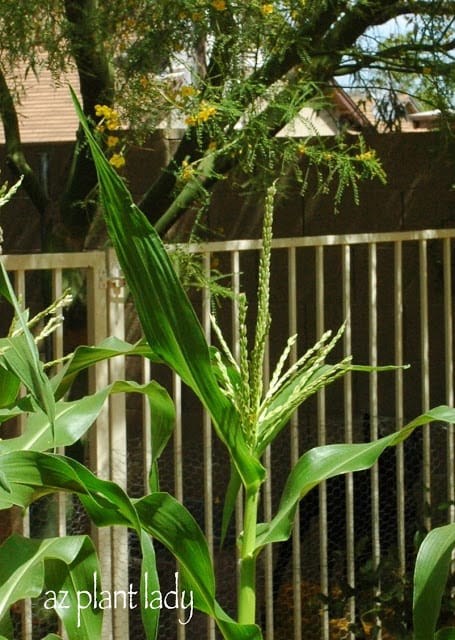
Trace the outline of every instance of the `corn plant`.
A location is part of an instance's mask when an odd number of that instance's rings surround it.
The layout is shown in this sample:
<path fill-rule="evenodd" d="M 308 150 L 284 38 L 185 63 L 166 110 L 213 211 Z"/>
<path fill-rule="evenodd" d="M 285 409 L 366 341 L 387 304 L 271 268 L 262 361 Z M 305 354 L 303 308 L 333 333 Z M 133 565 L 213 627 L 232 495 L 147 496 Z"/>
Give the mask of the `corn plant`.
<path fill-rule="evenodd" d="M 258 306 L 255 335 L 250 349 L 246 327 L 247 303 L 240 297 L 241 328 L 238 360 L 234 357 L 214 319 L 213 326 L 221 347 L 211 349 L 159 236 L 134 204 L 125 185 L 103 156 L 75 99 L 75 104 L 98 170 L 101 202 L 108 230 L 132 294 L 146 339 L 135 346 L 110 337 L 96 347 L 79 347 L 57 374 L 51 376 L 41 361 L 26 313 L 17 300 L 4 268 L 0 262 L 0 294 L 14 307 L 15 317 L 10 335 L 0 340 L 0 423 L 23 414 L 26 420 L 22 435 L 0 441 L 0 510 L 15 505 L 25 509 L 39 497 L 61 491 L 77 494 L 95 526 L 124 525 L 137 533 L 142 548 L 142 595 L 147 586 L 159 590 L 153 543 L 154 538 L 166 546 L 178 561 L 182 588 L 193 594 L 195 607 L 213 618 L 225 640 L 260 640 L 263 634 L 256 622 L 256 563 L 265 546 L 289 539 L 299 501 L 320 482 L 340 474 L 370 468 L 386 448 L 404 441 L 418 426 L 437 420 L 455 423 L 455 410 L 444 406 L 429 411 L 393 434 L 370 443 L 325 445 L 306 451 L 290 472 L 275 514 L 268 522 L 259 522 L 258 507 L 266 474 L 261 458 L 301 403 L 317 391 L 350 371 L 368 371 L 372 368 L 355 366 L 349 357 L 330 365 L 326 361 L 343 330 L 323 335 L 314 347 L 285 370 L 295 337 L 289 339 L 268 386 L 264 387 L 262 372 L 266 339 L 270 324 L 268 303 L 273 189 L 268 193 L 264 229 L 264 242 L 259 271 Z M 170 367 L 194 392 L 210 414 L 214 430 L 227 449 L 231 462 L 231 474 L 225 500 L 222 529 L 225 533 L 239 492 L 244 494 L 243 530 L 239 538 L 240 575 L 237 616 L 232 619 L 217 600 L 214 566 L 204 534 L 189 511 L 171 495 L 158 489 L 158 460 L 172 433 L 174 409 L 167 392 L 154 381 L 142 385 L 121 380 L 78 400 L 68 401 L 65 396 L 79 372 L 107 358 L 136 353 Z M 84 640 L 102 638 L 102 609 L 78 607 L 78 594 L 89 589 L 93 573 L 99 573 L 97 555 L 90 537 L 77 535 L 35 540 L 13 534 L 0 548 L 0 640 L 14 637 L 8 608 L 19 600 L 62 589 L 68 592 L 70 606 L 54 606 L 70 639 Z M 153 407 L 151 492 L 140 499 L 131 499 L 117 484 L 96 477 L 86 466 L 55 451 L 77 441 L 90 429 L 110 393 L 144 393 Z M 141 608 L 147 640 L 158 637 L 158 609 Z M 18 394 L 21 386 L 26 389 L 26 396 Z M 59 637 L 50 633 L 48 640 Z"/>
<path fill-rule="evenodd" d="M 290 339 L 278 363 L 268 388 L 264 388 L 262 375 L 266 340 L 270 326 L 269 305 L 269 284 L 273 188 L 269 193 L 265 216 L 263 249 L 260 262 L 256 327 L 252 348 L 248 348 L 246 325 L 247 306 L 244 297 L 240 299 L 240 330 L 239 360 L 235 359 L 215 322 L 214 327 L 221 346 L 219 351 L 211 351 L 192 307 L 179 281 L 158 235 L 135 205 L 125 185 L 103 156 L 75 98 L 76 108 L 98 171 L 100 198 L 110 236 L 131 291 L 147 342 L 151 350 L 193 390 L 210 414 L 215 431 L 228 450 L 231 462 L 231 475 L 224 507 L 223 528 L 225 532 L 239 490 L 244 492 L 243 530 L 238 541 L 240 564 L 237 621 L 229 620 L 216 600 L 213 568 L 202 575 L 197 558 L 188 555 L 175 541 L 183 523 L 195 523 L 184 507 L 173 501 L 174 517 L 164 523 L 149 520 L 154 493 L 140 502 L 139 516 L 148 531 L 163 542 L 178 560 L 183 571 L 187 589 L 192 589 L 196 597 L 196 606 L 213 617 L 225 638 L 261 638 L 261 632 L 256 623 L 256 562 L 262 550 L 270 544 L 287 540 L 291 534 L 296 510 L 300 500 L 319 483 L 336 475 L 370 468 L 386 448 L 400 443 L 419 426 L 435 420 L 453 422 L 455 410 L 445 406 L 438 407 L 415 419 L 397 432 L 370 443 L 321 445 L 304 453 L 290 473 L 277 510 L 269 522 L 258 522 L 258 507 L 266 472 L 261 460 L 263 453 L 285 426 L 299 405 L 318 390 L 351 371 L 371 371 L 370 367 L 355 366 L 349 357 L 335 364 L 327 364 L 326 359 L 341 334 L 342 328 L 333 338 L 329 332 L 288 370 L 284 369 L 294 338 Z M 197 539 L 207 563 L 211 564 L 203 534 L 199 529 Z"/>

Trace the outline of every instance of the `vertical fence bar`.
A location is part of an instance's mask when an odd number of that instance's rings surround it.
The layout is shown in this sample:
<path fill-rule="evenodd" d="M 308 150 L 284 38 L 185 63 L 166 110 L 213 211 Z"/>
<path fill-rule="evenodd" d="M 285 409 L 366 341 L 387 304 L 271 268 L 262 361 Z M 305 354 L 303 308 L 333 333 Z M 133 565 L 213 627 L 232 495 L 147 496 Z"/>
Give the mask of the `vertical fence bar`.
<path fill-rule="evenodd" d="M 378 366 L 378 311 L 377 307 L 378 303 L 377 296 L 377 245 L 373 243 L 368 246 L 369 256 L 368 268 L 369 278 L 369 363 L 373 366 Z M 380 561 L 379 492 L 378 463 L 376 463 L 371 470 L 372 529 L 372 541 L 373 561 L 376 568 Z M 376 371 L 372 371 L 369 375 L 370 415 L 370 439 L 375 440 L 379 437 L 378 402 L 378 376 Z"/>
<path fill-rule="evenodd" d="M 141 432 L 143 452 L 142 458 L 143 462 L 142 477 L 142 483 L 144 495 L 150 493 L 149 478 L 149 470 L 151 469 L 152 459 L 151 417 L 151 411 L 150 404 L 147 398 L 144 396 L 142 400 L 142 432 Z M 145 357 L 141 359 L 141 378 L 144 383 L 148 382 L 151 378 L 151 362 Z"/>
<path fill-rule="evenodd" d="M 294 640 L 302 640 L 302 611 L 301 556 L 300 533 L 300 509 L 298 508 L 296 513 L 293 533 L 292 566 L 293 602 L 294 612 Z M 288 252 L 288 325 L 289 336 L 296 335 L 298 331 L 297 310 L 297 274 L 296 251 L 296 247 L 289 247 Z M 296 411 L 291 418 L 290 425 L 290 446 L 291 468 L 293 468 L 299 459 L 299 441 L 298 418 L 298 411 Z M 290 365 L 292 366 L 297 360 L 297 344 L 294 344 L 291 349 L 290 356 Z"/>
<path fill-rule="evenodd" d="M 346 562 L 347 582 L 350 587 L 355 588 L 355 553 L 354 548 L 355 544 L 354 521 L 354 494 L 353 473 L 346 474 Z M 350 356 L 352 351 L 351 306 L 351 255 L 350 246 L 346 244 L 342 246 L 342 271 L 343 293 L 343 313 L 346 323 L 346 328 L 344 334 L 344 357 Z M 344 407 L 345 429 L 345 443 L 353 443 L 353 406 L 351 373 L 344 375 Z M 348 614 L 352 623 L 355 619 L 355 597 L 350 597 L 348 601 Z"/>
<path fill-rule="evenodd" d="M 238 250 L 233 250 L 231 255 L 232 292 L 233 290 L 232 311 L 231 321 L 232 323 L 232 353 L 237 362 L 239 362 L 239 338 L 240 334 L 239 327 L 239 306 L 240 284 L 240 255 Z M 240 491 L 236 501 L 235 513 L 236 535 L 237 540 L 243 528 L 243 496 Z M 236 566 L 237 572 L 237 593 L 239 593 L 240 585 L 239 558 L 239 551 L 237 546 L 236 550 L 237 558 Z"/>
<path fill-rule="evenodd" d="M 328 560 L 328 547 L 327 492 L 326 482 L 322 482 L 319 487 L 319 529 L 321 593 L 328 597 L 329 593 Z M 316 285 L 316 331 L 318 339 L 324 333 L 325 329 L 324 304 L 325 300 L 324 261 L 324 246 L 318 245 L 315 251 Z M 325 445 L 327 441 L 326 432 L 326 395 L 323 387 L 317 394 L 317 417 L 318 445 Z M 321 629 L 322 635 L 321 640 L 329 640 L 329 608 L 327 604 L 321 605 Z"/>
<path fill-rule="evenodd" d="M 173 446 L 174 478 L 174 497 L 182 504 L 184 498 L 183 483 L 183 455 L 182 432 L 183 425 L 182 422 L 182 382 L 180 377 L 173 372 L 172 375 L 172 386 L 173 390 L 172 394 L 175 407 L 175 426 L 173 436 Z M 178 640 L 185 640 L 186 637 L 185 626 L 178 623 L 179 613 L 177 609 L 176 616 L 177 636 Z"/>
<path fill-rule="evenodd" d="M 100 254 L 98 259 L 94 258 L 92 268 L 87 269 L 86 273 L 87 283 L 87 308 L 89 312 L 87 318 L 89 344 L 99 344 L 108 334 L 106 259 L 104 254 Z M 110 422 L 109 409 L 107 404 L 100 413 L 89 435 L 89 446 L 90 468 L 99 478 L 110 479 Z M 112 529 L 107 527 L 99 528 L 92 526 L 92 536 L 96 544 L 100 563 L 102 586 L 104 590 L 112 591 Z M 91 393 L 109 384 L 108 366 L 106 362 L 102 362 L 89 369 L 89 389 Z M 105 609 L 103 619 L 103 637 L 113 637 L 113 612 Z"/>
<path fill-rule="evenodd" d="M 274 604 L 273 581 L 273 554 L 272 545 L 268 545 L 264 550 L 264 573 L 265 583 L 264 588 L 265 620 L 266 636 L 268 640 L 274 640 Z M 263 497 L 264 507 L 264 522 L 270 522 L 272 518 L 272 484 L 273 480 L 272 469 L 271 445 L 266 448 L 262 461 L 267 471 L 267 477 L 264 486 L 264 493 Z M 264 391 L 268 388 L 270 377 L 270 363 L 269 342 L 267 338 L 263 375 Z"/>
<path fill-rule="evenodd" d="M 66 525 L 66 513 L 67 507 L 66 494 L 62 492 L 56 494 L 57 508 L 57 530 L 59 536 L 65 536 L 67 528 Z M 61 322 L 54 331 L 52 335 L 52 359 L 57 360 L 61 359 L 64 353 L 63 346 L 63 327 Z M 52 293 L 52 300 L 54 301 L 60 297 L 63 293 L 62 278 L 62 269 L 55 269 L 51 271 Z M 65 453 L 64 447 L 58 447 L 58 453 L 62 455 Z M 55 366 L 57 370 L 61 369 L 61 363 Z"/>
<path fill-rule="evenodd" d="M 111 467 L 110 478 L 126 491 L 127 487 L 127 448 L 126 425 L 126 407 L 124 394 L 114 394 L 109 397 Z M 107 265 L 108 335 L 124 340 L 125 336 L 125 320 L 124 316 L 125 294 L 125 285 L 116 256 L 113 250 L 109 250 L 106 255 Z M 128 531 L 126 527 L 112 527 L 112 584 L 115 589 L 125 589 L 129 579 L 128 568 L 129 551 L 128 546 Z M 129 610 L 125 607 L 118 607 L 113 609 L 114 636 L 127 638 L 129 634 Z M 125 356 L 117 356 L 109 361 L 109 378 L 111 382 L 125 378 Z"/>
<path fill-rule="evenodd" d="M 213 559 L 214 543 L 213 512 L 213 457 L 212 434 L 212 426 L 210 416 L 205 408 L 203 414 L 203 446 L 204 468 L 204 511 L 205 533 L 209 548 L 210 553 Z M 204 333 L 208 343 L 210 343 L 211 337 L 211 323 L 210 319 L 211 311 L 211 293 L 209 287 L 204 287 L 202 291 L 202 322 Z M 208 252 L 203 252 L 203 272 L 207 282 L 209 281 L 211 272 L 211 254 Z M 214 621 L 209 615 L 207 618 L 207 640 L 215 640 L 215 626 Z"/>
<path fill-rule="evenodd" d="M 402 242 L 395 242 L 394 247 L 394 361 L 397 366 L 403 365 L 403 268 Z M 396 475 L 397 497 L 397 540 L 400 570 L 403 577 L 406 570 L 406 552 L 405 509 L 405 484 L 404 461 L 404 451 L 403 442 L 396 446 Z M 403 370 L 399 367 L 395 372 L 395 429 L 399 429 L 404 425 L 403 380 Z"/>
<path fill-rule="evenodd" d="M 57 504 L 57 528 L 58 536 L 65 536 L 67 532 L 67 524 L 66 520 L 67 506 L 67 494 L 63 492 L 58 492 L 55 497 Z M 62 358 L 64 354 L 63 341 L 63 326 L 61 322 L 54 331 L 52 335 L 52 356 L 53 360 L 58 360 Z M 62 269 L 55 269 L 51 271 L 52 293 L 52 300 L 54 301 L 60 297 L 63 293 L 62 274 Z M 68 636 L 61 622 L 59 620 L 59 632 L 64 640 L 68 640 Z M 58 453 L 64 455 L 65 451 L 65 447 L 58 447 Z M 56 371 L 61 370 L 62 364 L 56 364 Z"/>
<path fill-rule="evenodd" d="M 378 327 L 377 268 L 377 246 L 374 242 L 368 245 L 369 313 L 369 363 L 373 366 L 378 366 Z M 370 471 L 371 491 L 371 513 L 372 535 L 372 559 L 375 570 L 379 566 L 381 557 L 380 523 L 379 467 L 376 462 Z M 369 389 L 370 437 L 372 441 L 377 440 L 379 435 L 379 427 L 378 378 L 377 371 L 372 371 L 369 375 Z M 380 595 L 380 585 L 375 592 L 375 597 Z M 378 633 L 378 640 L 383 636 L 380 627 Z M 379 617 L 375 623 L 380 626 Z"/>
<path fill-rule="evenodd" d="M 422 412 L 428 411 L 430 407 L 430 374 L 429 351 L 429 327 L 428 304 L 428 284 L 427 261 L 427 240 L 420 240 L 419 245 L 419 272 L 420 294 L 420 338 L 421 360 L 421 375 L 422 383 L 421 394 Z M 423 425 L 423 478 L 424 500 L 424 524 L 427 529 L 431 529 L 431 519 L 429 506 L 431 506 L 431 463 L 430 440 L 430 429 L 429 425 Z"/>
<path fill-rule="evenodd" d="M 443 243 L 444 292 L 444 318 L 445 340 L 445 384 L 446 402 L 448 406 L 454 406 L 454 366 L 453 359 L 454 355 L 453 346 L 453 322 L 452 311 L 453 307 L 451 242 L 451 238 L 444 238 Z M 455 522 L 455 458 L 454 435 L 454 424 L 447 425 L 447 492 L 449 508 L 448 517 L 449 522 Z"/>
<path fill-rule="evenodd" d="M 32 640 L 33 632 L 32 607 L 32 603 L 30 599 L 26 599 L 21 609 L 21 626 L 22 640 Z M 12 527 L 15 532 L 19 532 L 27 538 L 30 534 L 30 516 L 28 508 L 23 515 L 19 508 L 14 507 L 12 510 Z M 14 272 L 14 286 L 16 295 L 21 303 L 23 309 L 26 305 L 25 271 L 21 269 Z M 25 430 L 25 417 L 22 413 L 18 419 L 18 427 L 21 433 Z"/>

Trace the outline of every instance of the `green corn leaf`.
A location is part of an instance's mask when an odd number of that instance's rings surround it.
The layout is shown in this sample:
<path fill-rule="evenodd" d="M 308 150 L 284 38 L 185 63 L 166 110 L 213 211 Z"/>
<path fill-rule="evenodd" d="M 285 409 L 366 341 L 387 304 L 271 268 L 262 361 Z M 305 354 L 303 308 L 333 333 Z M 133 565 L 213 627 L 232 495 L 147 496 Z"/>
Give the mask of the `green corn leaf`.
<path fill-rule="evenodd" d="M 423 541 L 419 549 L 416 561 L 414 577 L 413 608 L 414 640 L 425 640 L 435 637 L 439 640 L 455 637 L 455 629 L 443 629 L 435 636 L 436 629 L 442 597 L 447 581 L 452 559 L 452 552 L 455 547 L 455 524 L 450 524 L 431 530 Z"/>
<path fill-rule="evenodd" d="M 226 640 L 260 640 L 262 636 L 258 627 L 254 625 L 240 625 L 230 618 L 215 601 L 215 578 L 207 542 L 201 529 L 187 509 L 173 497 L 166 493 L 155 493 L 135 502 L 135 506 L 143 528 L 148 531 L 168 549 L 178 561 L 182 581 L 187 594 L 193 592 L 194 602 L 194 607 L 213 617 Z"/>
<path fill-rule="evenodd" d="M 118 259 L 131 291 L 146 339 L 154 353 L 172 368 L 195 393 L 210 413 L 219 437 L 225 443 L 243 481 L 247 487 L 258 487 L 265 479 L 265 471 L 257 457 L 250 452 L 239 425 L 239 417 L 231 403 L 222 392 L 217 383 L 211 363 L 208 345 L 201 326 L 174 269 L 158 234 L 132 200 L 131 195 L 114 169 L 109 164 L 94 138 L 76 97 L 72 91 L 74 104 L 94 159 L 100 185 L 100 197 L 109 234 L 117 254 Z"/>
<path fill-rule="evenodd" d="M 141 538 L 142 563 L 141 568 L 141 602 L 145 603 L 145 592 L 159 591 L 160 586 L 156 566 L 155 552 L 151 537 L 145 531 L 141 531 Z M 158 636 L 158 628 L 160 613 L 159 608 L 153 608 L 141 606 L 141 616 L 147 640 L 155 640 Z"/>
<path fill-rule="evenodd" d="M 442 628 L 435 634 L 434 639 L 437 640 L 455 640 L 455 628 Z"/>
<path fill-rule="evenodd" d="M 135 344 L 131 344 L 116 337 L 109 337 L 96 346 L 78 346 L 71 357 L 59 373 L 52 378 L 51 382 L 54 389 L 56 398 L 61 398 L 69 389 L 77 376 L 83 371 L 100 362 L 114 358 L 118 356 L 137 355 L 143 356 L 155 362 L 162 362 L 145 342 L 141 341 Z"/>
<path fill-rule="evenodd" d="M 20 380 L 15 374 L 0 365 L 0 409 L 5 408 L 13 404 L 17 397 L 20 387 Z"/>
<path fill-rule="evenodd" d="M 309 491 L 325 480 L 343 474 L 367 469 L 372 467 L 386 447 L 393 446 L 406 439 L 417 427 L 435 421 L 441 421 L 451 423 L 455 423 L 455 409 L 445 406 L 440 406 L 419 416 L 400 430 L 375 441 L 367 443 L 325 445 L 316 447 L 306 452 L 299 460 L 292 470 L 286 482 L 277 512 L 270 523 L 262 523 L 258 525 L 257 531 L 256 548 L 256 554 L 267 544 L 287 540 L 291 535 L 296 509 L 299 502 Z"/>
<path fill-rule="evenodd" d="M 153 462 L 157 461 L 172 432 L 175 412 L 173 402 L 166 390 L 155 381 L 142 385 L 135 382 L 125 381 L 118 381 L 94 394 L 69 402 L 60 401 L 56 403 L 56 409 L 54 425 L 54 437 L 52 437 L 51 426 L 47 415 L 38 410 L 30 416 L 26 423 L 24 431 L 20 436 L 0 441 L 0 455 L 8 452 L 26 450 L 45 451 L 56 446 L 67 446 L 73 444 L 85 434 L 99 415 L 108 396 L 117 393 L 138 393 L 146 395 L 153 409 L 154 443 L 156 450 Z"/>
<path fill-rule="evenodd" d="M 26 422 L 23 433 L 19 436 L 0 441 L 0 455 L 8 452 L 26 450 L 45 451 L 51 449 L 55 446 L 69 446 L 81 438 L 86 433 L 98 416 L 109 394 L 109 387 L 97 393 L 71 402 L 60 401 L 56 403 L 56 409 L 54 425 L 54 434 L 52 434 L 50 422 L 48 416 L 39 410 L 31 414 Z"/>
<path fill-rule="evenodd" d="M 241 480 L 235 467 L 231 464 L 230 476 L 224 500 L 223 507 L 221 530 L 221 545 L 223 544 L 235 509 L 236 501 L 238 495 L 241 488 Z"/>
<path fill-rule="evenodd" d="M 56 612 L 62 620 L 70 636 L 96 640 L 101 638 L 102 610 L 89 608 L 79 610 L 77 604 L 77 592 L 90 589 L 90 581 L 94 573 L 99 574 L 99 566 L 93 544 L 88 536 L 76 536 L 37 540 L 27 538 L 14 534 L 0 547 L 0 619 L 8 615 L 10 606 L 21 599 L 37 597 L 44 591 L 50 605 L 56 602 L 49 590 L 58 593 L 60 589 L 67 590 L 69 608 L 65 609 L 57 607 Z"/>
<path fill-rule="evenodd" d="M 10 487 L 10 491 L 6 492 L 0 488 L 0 504 L 16 505 L 25 508 L 34 500 L 43 495 L 60 491 L 77 493 L 96 526 L 128 525 L 140 533 L 140 526 L 133 503 L 117 484 L 97 477 L 85 467 L 73 459 L 49 453 L 31 451 L 10 452 L 0 456 L 0 467 Z"/>
<path fill-rule="evenodd" d="M 6 614 L 0 620 L 0 640 L 14 640 L 14 629 L 10 615 Z"/>
<path fill-rule="evenodd" d="M 39 407 L 48 415 L 51 425 L 53 425 L 55 414 L 55 405 L 53 393 L 49 380 L 45 374 L 34 339 L 27 325 L 26 320 L 18 302 L 2 261 L 0 261 L 0 294 L 12 304 L 22 332 L 21 335 L 5 339 L 7 347 L 3 350 L 2 359 L 8 369 L 24 384 Z"/>

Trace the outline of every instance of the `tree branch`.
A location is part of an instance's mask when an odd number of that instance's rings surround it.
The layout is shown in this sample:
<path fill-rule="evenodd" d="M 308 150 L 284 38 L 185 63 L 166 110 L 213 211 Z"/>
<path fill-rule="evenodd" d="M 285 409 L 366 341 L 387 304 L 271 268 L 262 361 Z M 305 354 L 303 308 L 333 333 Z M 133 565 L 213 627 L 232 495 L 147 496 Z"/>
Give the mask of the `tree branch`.
<path fill-rule="evenodd" d="M 94 0 L 65 0 L 65 11 L 69 23 L 68 36 L 72 52 L 78 71 L 83 108 L 85 113 L 89 118 L 93 118 L 96 104 L 112 105 L 114 94 L 113 74 L 102 41 L 102 34 L 97 26 L 97 8 Z M 79 128 L 77 141 L 67 182 L 60 205 L 68 231 L 76 245 L 82 246 L 88 230 L 96 212 L 96 202 L 86 199 L 96 186 L 97 178 L 92 158 L 86 147 L 81 129 Z"/>
<path fill-rule="evenodd" d="M 49 202 L 48 198 L 37 176 L 26 160 L 21 141 L 18 119 L 15 104 L 2 70 L 0 70 L 0 113 L 4 129 L 7 164 L 17 178 L 23 174 L 23 185 L 33 204 L 43 219 Z"/>

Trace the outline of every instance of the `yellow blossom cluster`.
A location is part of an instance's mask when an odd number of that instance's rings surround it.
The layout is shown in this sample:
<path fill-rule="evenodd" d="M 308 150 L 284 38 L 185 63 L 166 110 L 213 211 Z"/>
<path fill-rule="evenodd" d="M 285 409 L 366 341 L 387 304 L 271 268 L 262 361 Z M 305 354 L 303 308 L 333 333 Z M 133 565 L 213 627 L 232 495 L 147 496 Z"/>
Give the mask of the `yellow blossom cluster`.
<path fill-rule="evenodd" d="M 120 128 L 120 122 L 119 117 L 117 111 L 106 105 L 97 104 L 95 107 L 95 114 L 98 118 L 102 118 L 102 122 L 99 123 L 98 128 L 103 131 L 105 127 L 109 130 L 116 130 Z"/>
<path fill-rule="evenodd" d="M 216 107 L 205 102 L 202 102 L 200 106 L 199 112 L 195 115 L 190 115 L 185 119 L 185 123 L 190 126 L 193 126 L 197 124 L 201 124 L 207 121 L 211 117 L 216 114 L 217 110 Z"/>
<path fill-rule="evenodd" d="M 356 155 L 355 159 L 359 161 L 368 161 L 374 159 L 376 156 L 375 150 L 371 149 Z"/>
<path fill-rule="evenodd" d="M 225 0 L 213 0 L 212 5 L 212 7 L 218 11 L 224 11 L 227 9 L 226 2 Z"/>
<path fill-rule="evenodd" d="M 273 4 L 269 3 L 262 5 L 261 10 L 264 15 L 268 15 L 274 12 L 274 8 Z"/>
<path fill-rule="evenodd" d="M 101 105 L 97 104 L 95 107 L 95 115 L 102 120 L 97 124 L 97 128 L 100 133 L 104 133 L 106 130 L 110 132 L 120 129 L 120 121 L 117 111 L 106 105 Z M 120 137 L 111 134 L 106 136 L 105 142 L 110 154 L 109 161 L 110 164 L 117 169 L 121 168 L 127 163 L 122 151 L 118 149 L 120 142 Z"/>
<path fill-rule="evenodd" d="M 187 160 L 184 160 L 181 165 L 182 169 L 181 174 L 181 178 L 183 181 L 187 181 L 191 178 L 194 173 L 194 169 L 189 163 Z"/>
<path fill-rule="evenodd" d="M 124 155 L 121 153 L 115 153 L 110 157 L 109 162 L 110 164 L 117 169 L 121 168 L 125 165 L 126 161 Z"/>
<path fill-rule="evenodd" d="M 190 98 L 196 96 L 199 92 L 196 88 L 190 85 L 183 85 L 180 90 L 180 94 L 182 98 Z"/>

